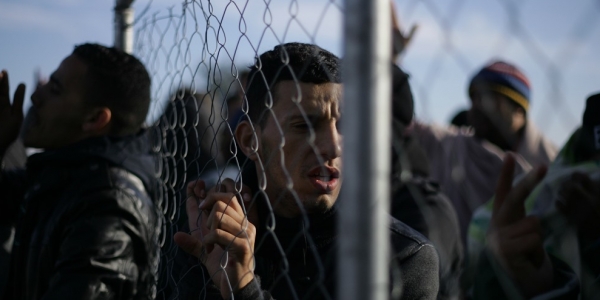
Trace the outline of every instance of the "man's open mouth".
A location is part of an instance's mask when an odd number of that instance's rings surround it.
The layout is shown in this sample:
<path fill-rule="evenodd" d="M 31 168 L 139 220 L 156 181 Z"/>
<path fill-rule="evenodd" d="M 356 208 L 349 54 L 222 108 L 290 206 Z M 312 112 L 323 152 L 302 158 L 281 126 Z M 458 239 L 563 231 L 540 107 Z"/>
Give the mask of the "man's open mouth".
<path fill-rule="evenodd" d="M 325 166 L 320 166 L 313 169 L 307 174 L 312 184 L 321 192 L 329 193 L 336 188 L 339 182 L 339 177 L 340 173 L 338 169 Z"/>

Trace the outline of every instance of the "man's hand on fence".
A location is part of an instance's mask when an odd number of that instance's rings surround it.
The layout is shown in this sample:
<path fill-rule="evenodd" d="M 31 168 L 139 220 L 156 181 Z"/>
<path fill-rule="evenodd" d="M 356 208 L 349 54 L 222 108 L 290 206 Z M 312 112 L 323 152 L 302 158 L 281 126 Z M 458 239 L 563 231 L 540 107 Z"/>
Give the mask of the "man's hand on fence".
<path fill-rule="evenodd" d="M 533 170 L 520 182 L 516 186 L 512 186 L 515 163 L 515 158 L 510 154 L 506 156 L 496 190 L 496 195 L 493 205 L 492 217 L 489 231 L 487 235 L 488 246 L 495 258 L 514 281 L 526 297 L 531 297 L 547 291 L 552 285 L 553 278 L 552 265 L 543 247 L 543 240 L 541 226 L 539 220 L 533 216 L 526 216 L 524 202 L 534 188 L 544 178 L 547 168 L 539 167 Z"/>
<path fill-rule="evenodd" d="M 569 179 L 562 183 L 559 192 L 559 199 L 556 203 L 557 209 L 563 213 L 572 224 L 576 225 L 580 233 L 589 238 L 594 240 L 600 237 L 600 184 L 599 180 L 592 180 L 587 174 L 581 173 L 573 173 Z"/>
<path fill-rule="evenodd" d="M 245 212 L 238 198 L 243 198 L 246 207 L 251 199 L 249 188 L 244 186 L 238 194 L 235 188 L 235 184 L 230 178 L 205 193 L 205 183 L 201 180 L 190 182 L 187 187 L 187 199 L 186 208 L 191 234 L 180 232 L 176 233 L 174 238 L 176 243 L 186 252 L 197 257 L 204 264 L 224 299 L 230 298 L 231 294 L 244 287 L 252 281 L 254 277 L 253 268 L 254 264 L 253 259 L 256 228 L 248 219 L 247 215 L 253 215 L 249 212 Z"/>
<path fill-rule="evenodd" d="M 23 120 L 23 106 L 25 91 L 25 85 L 20 83 L 15 92 L 12 104 L 10 100 L 9 85 L 9 79 L 7 71 L 3 70 L 0 73 L 0 155 L 17 139 Z"/>

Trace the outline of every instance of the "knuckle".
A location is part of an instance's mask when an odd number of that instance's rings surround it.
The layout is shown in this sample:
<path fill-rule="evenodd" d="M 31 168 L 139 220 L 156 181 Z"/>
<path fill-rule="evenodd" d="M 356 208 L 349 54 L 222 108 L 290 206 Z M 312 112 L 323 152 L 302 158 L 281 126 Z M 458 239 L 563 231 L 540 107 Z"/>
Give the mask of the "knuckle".
<path fill-rule="evenodd" d="M 216 229 L 221 227 L 223 215 L 222 213 L 218 213 L 218 212 L 214 214 L 212 220 L 211 219 L 212 228 L 214 228 Z"/>
<path fill-rule="evenodd" d="M 247 221 L 247 226 L 246 231 L 247 231 L 249 235 L 255 236 L 256 232 L 256 228 L 252 223 L 248 222 Z"/>
<path fill-rule="evenodd" d="M 227 234 L 228 233 L 224 230 L 219 228 L 215 228 L 213 231 L 213 234 L 216 239 L 222 239 L 226 238 Z"/>
<path fill-rule="evenodd" d="M 222 201 L 218 201 L 214 204 L 213 209 L 216 212 L 223 212 L 227 209 L 229 205 L 226 203 Z"/>
<path fill-rule="evenodd" d="M 251 245 L 249 244 L 247 239 L 243 238 L 245 239 L 239 239 L 238 238 L 236 247 L 242 252 L 245 253 L 251 253 L 252 251 Z"/>
<path fill-rule="evenodd" d="M 237 199 L 236 195 L 232 192 L 227 192 L 224 198 L 224 200 L 225 198 L 227 202 L 230 203 L 235 200 L 237 200 Z"/>

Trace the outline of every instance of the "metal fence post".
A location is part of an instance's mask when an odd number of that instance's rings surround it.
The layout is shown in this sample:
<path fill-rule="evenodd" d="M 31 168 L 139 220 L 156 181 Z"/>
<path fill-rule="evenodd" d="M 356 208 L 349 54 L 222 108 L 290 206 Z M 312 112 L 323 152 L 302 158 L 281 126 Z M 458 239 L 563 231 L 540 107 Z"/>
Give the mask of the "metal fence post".
<path fill-rule="evenodd" d="M 389 212 L 391 141 L 391 23 L 390 4 L 388 0 L 345 0 L 344 33 L 344 94 L 342 131 L 343 135 L 343 157 L 344 179 L 340 202 L 340 249 L 338 265 L 338 299 L 389 299 L 389 265 L 390 250 Z"/>
<path fill-rule="evenodd" d="M 134 0 L 116 0 L 114 11 L 115 12 L 114 19 L 114 46 L 128 53 L 132 53 L 133 49 L 133 32 L 134 10 L 130 7 Z"/>

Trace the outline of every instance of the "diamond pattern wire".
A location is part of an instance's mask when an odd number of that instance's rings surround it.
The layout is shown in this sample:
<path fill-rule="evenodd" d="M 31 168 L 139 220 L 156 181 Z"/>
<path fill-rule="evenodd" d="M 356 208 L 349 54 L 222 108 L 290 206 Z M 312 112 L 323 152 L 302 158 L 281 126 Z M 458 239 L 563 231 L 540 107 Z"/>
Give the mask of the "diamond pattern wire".
<path fill-rule="evenodd" d="M 136 31 L 135 52 L 146 64 L 153 81 L 154 105 L 151 112 L 157 120 L 152 127 L 154 134 L 154 149 L 161 157 L 158 168 L 164 183 L 161 204 L 165 218 L 163 232 L 161 274 L 170 274 L 159 282 L 158 297 L 180 296 L 178 286 L 181 282 L 180 272 L 190 272 L 194 270 L 179 270 L 176 261 L 179 248 L 171 241 L 174 233 L 186 229 L 185 198 L 185 183 L 199 177 L 207 182 L 207 187 L 216 184 L 225 178 L 239 179 L 243 163 L 233 138 L 236 120 L 231 105 L 240 105 L 244 115 L 249 111 L 243 95 L 246 68 L 255 56 L 280 43 L 298 40 L 297 32 L 301 33 L 303 41 L 316 43 L 316 38 L 322 29 L 322 21 L 341 10 L 339 1 L 327 1 L 317 10 L 309 12 L 318 16 L 313 23 L 305 23 L 307 11 L 312 8 L 298 1 L 277 2 L 239 1 L 186 1 L 155 12 L 150 16 L 136 20 Z M 317 257 L 319 275 L 315 278 L 309 292 L 321 294 L 326 299 L 330 297 L 323 285 L 325 275 L 322 261 Z M 265 238 L 256 241 L 256 250 L 260 248 L 266 238 L 273 238 L 280 254 L 285 258 L 285 251 L 274 231 L 277 227 L 271 210 L 271 218 Z M 291 294 L 298 298 L 285 265 L 282 273 L 274 282 L 292 289 Z M 314 244 L 307 228 L 297 234 L 287 248 L 299 243 Z M 288 187 L 296 202 L 300 203 L 288 171 L 284 168 Z M 314 143 L 314 133 L 311 129 L 307 142 L 316 153 L 317 149 Z M 261 191 L 254 194 L 265 194 L 266 178 L 258 178 Z M 306 119 L 306 115 L 299 104 L 303 97 L 299 93 L 296 104 Z M 263 164 L 269 164 L 280 155 L 272 154 Z M 268 102 L 268 114 L 275 116 L 272 102 Z M 210 298 L 210 291 L 203 289 L 200 298 Z M 205 282 L 209 283 L 209 276 L 218 275 L 202 272 Z M 227 259 L 226 255 L 221 258 L 222 272 Z M 284 137 L 283 129 L 277 124 L 280 137 Z M 282 159 L 284 139 L 279 148 Z M 236 185 L 237 194 L 241 193 L 240 186 Z M 290 32 L 294 33 L 293 40 L 289 40 Z M 314 250 L 312 255 L 319 256 Z M 227 282 L 230 287 L 235 283 Z"/>
<path fill-rule="evenodd" d="M 245 98 L 246 72 L 254 57 L 279 44 L 298 40 L 317 44 L 339 54 L 343 2 L 338 0 L 281 0 L 186 1 L 149 1 L 147 13 L 135 21 L 135 54 L 146 64 L 153 81 L 153 99 L 152 116 L 153 148 L 160 157 L 156 168 L 163 183 L 160 204 L 164 215 L 161 257 L 161 273 L 170 275 L 159 282 L 158 295 L 179 297 L 177 286 L 184 284 L 181 278 L 193 269 L 178 269 L 176 260 L 179 250 L 172 238 L 176 232 L 187 229 L 185 183 L 198 178 L 205 180 L 208 187 L 217 184 L 225 178 L 240 179 L 245 161 L 233 138 L 235 127 L 240 117 L 248 115 L 248 104 Z M 524 20 L 532 5 L 539 5 L 539 1 L 489 0 L 484 5 L 496 8 L 502 22 L 494 24 L 499 33 L 479 42 L 489 44 L 490 58 L 508 53 L 514 48 L 523 49 L 533 67 L 541 69 L 547 90 L 535 89 L 544 101 L 531 117 L 540 128 L 562 127 L 569 128 L 581 123 L 579 115 L 574 113 L 567 98 L 565 78 L 586 45 L 593 43 L 599 29 L 600 1 L 589 1 L 576 19 L 563 21 L 568 33 L 554 49 L 546 49 Z M 441 32 L 440 41 L 426 53 L 426 61 L 416 64 L 418 53 L 409 45 L 402 57 L 401 67 L 418 75 L 410 77 L 418 119 L 429 119 L 441 101 L 436 89 L 449 79 L 443 71 L 451 66 L 462 75 L 471 76 L 478 67 L 472 54 L 464 49 L 460 30 L 464 29 L 461 21 L 468 18 L 474 7 L 481 4 L 473 0 L 408 0 L 395 2 L 401 21 L 408 20 L 419 25 L 423 21 Z M 285 257 L 287 250 L 280 244 L 273 210 L 271 206 L 268 231 L 263 240 L 256 240 L 255 250 L 259 249 L 268 237 L 274 239 L 277 252 Z M 310 291 L 330 299 L 323 282 L 326 278 L 324 259 L 317 257 L 319 273 Z M 402 182 L 408 181 L 414 177 L 403 145 L 395 145 L 394 149 L 402 161 Z M 292 238 L 292 246 L 300 243 L 315 244 L 306 227 Z M 277 150 L 280 155 L 273 154 L 262 164 L 270 164 L 273 159 L 283 159 L 284 133 L 281 124 L 277 124 L 281 144 Z M 289 269 L 284 264 L 284 270 L 274 283 L 293 288 Z M 410 191 L 421 209 L 427 210 L 423 194 L 410 185 Z M 289 171 L 284 168 L 289 191 L 299 203 Z M 257 195 L 266 195 L 266 177 L 259 177 Z M 316 154 L 315 133 L 311 127 L 307 142 Z M 267 114 L 276 117 L 271 97 L 264 103 L 268 108 Z M 417 43 L 426 29 L 419 27 L 413 44 Z M 306 119 L 299 94 L 296 105 Z M 211 291 L 203 289 L 200 299 L 207 298 Z M 432 213 L 426 212 L 424 217 L 431 225 Z M 391 288 L 393 296 L 401 293 L 396 286 Z M 214 275 L 202 272 L 204 282 Z M 236 183 L 236 195 L 241 196 L 241 186 Z M 455 170 L 458 175 L 468 170 Z M 305 222 L 310 223 L 305 212 Z"/>

